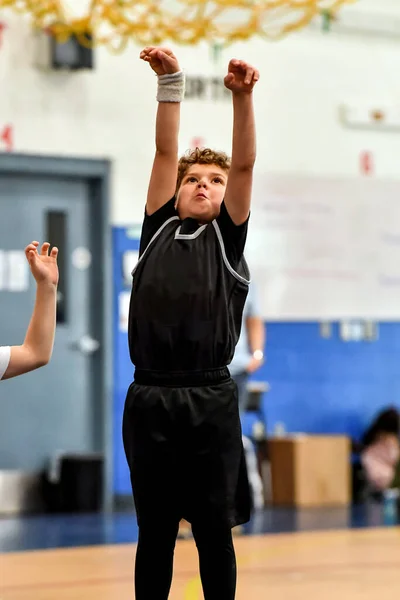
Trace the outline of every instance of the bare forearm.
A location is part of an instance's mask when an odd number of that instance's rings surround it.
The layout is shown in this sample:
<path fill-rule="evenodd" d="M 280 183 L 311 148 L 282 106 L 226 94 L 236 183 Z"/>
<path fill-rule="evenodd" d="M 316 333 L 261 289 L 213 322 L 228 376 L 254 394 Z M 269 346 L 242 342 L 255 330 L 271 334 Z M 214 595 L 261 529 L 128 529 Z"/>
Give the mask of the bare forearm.
<path fill-rule="evenodd" d="M 156 122 L 156 151 L 161 154 L 178 156 L 178 143 L 180 120 L 180 102 L 159 102 L 158 106 Z"/>
<path fill-rule="evenodd" d="M 36 301 L 25 339 L 22 345 L 11 347 L 10 360 L 8 367 L 3 378 L 8 379 L 27 373 L 45 365 L 50 361 L 53 348 L 56 323 L 56 286 L 50 283 L 40 283 L 37 288 Z"/>
<path fill-rule="evenodd" d="M 146 212 L 150 215 L 160 208 L 164 203 L 171 199 L 175 192 L 178 166 L 178 143 L 180 112 L 180 103 L 163 102 L 159 102 L 156 123 L 156 149 L 148 191 L 146 206 Z"/>
<path fill-rule="evenodd" d="M 248 340 L 249 340 L 250 351 L 253 353 L 259 350 L 264 351 L 265 341 L 266 343 L 265 327 L 262 319 L 254 317 L 249 317 L 247 320 Z"/>
<path fill-rule="evenodd" d="M 57 288 L 52 284 L 45 283 L 38 284 L 34 309 L 24 342 L 24 345 L 32 349 L 37 357 L 46 361 L 50 359 L 52 352 L 54 340 L 56 319 L 56 300 Z"/>
<path fill-rule="evenodd" d="M 43 283 L 37 286 L 36 300 L 33 312 L 23 345 L 30 353 L 34 361 L 40 364 L 45 364 L 50 360 L 53 348 L 56 323 L 56 300 L 57 288 L 53 284 Z"/>
<path fill-rule="evenodd" d="M 253 168 L 256 158 L 256 139 L 254 110 L 252 93 L 233 93 L 233 131 L 232 154 L 232 168 L 237 169 L 249 170 Z"/>

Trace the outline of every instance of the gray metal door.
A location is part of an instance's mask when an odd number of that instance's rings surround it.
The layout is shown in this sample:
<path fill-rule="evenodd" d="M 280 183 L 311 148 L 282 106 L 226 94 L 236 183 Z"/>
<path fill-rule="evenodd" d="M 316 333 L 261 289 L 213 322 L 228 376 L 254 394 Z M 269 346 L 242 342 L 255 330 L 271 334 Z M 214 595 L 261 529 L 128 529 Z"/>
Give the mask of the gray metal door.
<path fill-rule="evenodd" d="M 28 280 L 19 253 L 31 240 L 46 241 L 59 246 L 60 281 L 58 303 L 58 320 L 53 358 L 49 365 L 32 373 L 0 383 L 0 469 L 34 470 L 43 468 L 50 457 L 59 451 L 90 451 L 95 449 L 96 434 L 95 375 L 98 371 L 98 342 L 92 337 L 97 328 L 94 320 L 98 311 L 91 309 L 95 304 L 96 285 L 91 276 L 92 270 L 91 226 L 96 227 L 90 220 L 89 184 L 83 180 L 30 177 L 0 176 L 0 345 L 15 345 L 23 341 L 35 299 L 35 282 L 30 274 Z"/>

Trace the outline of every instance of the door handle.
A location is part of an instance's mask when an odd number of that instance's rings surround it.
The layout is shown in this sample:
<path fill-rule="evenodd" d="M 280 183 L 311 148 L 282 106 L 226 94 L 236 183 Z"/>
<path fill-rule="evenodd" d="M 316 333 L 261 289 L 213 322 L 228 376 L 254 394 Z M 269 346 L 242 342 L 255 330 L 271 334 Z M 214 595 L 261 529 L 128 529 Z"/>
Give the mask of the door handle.
<path fill-rule="evenodd" d="M 89 334 L 85 334 L 76 342 L 73 345 L 77 350 L 86 355 L 90 355 L 96 352 L 100 347 L 99 341 L 93 338 Z"/>

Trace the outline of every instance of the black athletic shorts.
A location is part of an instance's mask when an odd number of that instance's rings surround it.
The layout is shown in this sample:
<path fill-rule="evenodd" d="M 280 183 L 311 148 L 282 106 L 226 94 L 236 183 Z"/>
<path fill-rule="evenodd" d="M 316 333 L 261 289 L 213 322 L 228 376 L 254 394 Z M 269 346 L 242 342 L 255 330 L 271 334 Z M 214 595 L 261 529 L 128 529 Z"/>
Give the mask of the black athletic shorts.
<path fill-rule="evenodd" d="M 139 526 L 145 519 L 185 519 L 191 522 L 226 522 L 230 527 L 247 522 L 250 517 L 250 494 L 243 446 L 236 385 L 230 377 L 227 368 L 216 371 L 193 374 L 173 375 L 135 371 L 135 379 L 127 393 L 123 419 L 123 438 L 125 451 L 131 475 L 131 482 Z"/>

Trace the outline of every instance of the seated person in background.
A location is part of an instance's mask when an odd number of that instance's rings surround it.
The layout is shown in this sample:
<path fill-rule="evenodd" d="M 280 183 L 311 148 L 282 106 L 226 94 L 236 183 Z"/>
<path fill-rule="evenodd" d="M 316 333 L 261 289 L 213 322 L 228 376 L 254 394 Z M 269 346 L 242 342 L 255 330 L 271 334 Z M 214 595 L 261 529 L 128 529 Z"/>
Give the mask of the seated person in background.
<path fill-rule="evenodd" d="M 56 302 L 58 279 L 58 271 L 57 260 L 58 248 L 53 248 L 49 255 L 50 243 L 43 243 L 40 254 L 36 251 L 40 243 L 32 242 L 25 250 L 26 257 L 37 284 L 36 300 L 30 323 L 23 344 L 11 346 L 0 346 L 0 380 L 12 378 L 37 369 L 47 364 L 50 360 L 53 348 L 56 323 Z M 13 315 L 13 318 L 20 318 L 20 315 Z"/>
<path fill-rule="evenodd" d="M 394 408 L 390 408 L 381 412 L 364 435 L 362 442 L 363 448 L 361 455 L 361 463 L 363 467 L 367 482 L 372 492 L 382 492 L 393 487 L 396 473 L 400 459 L 400 416 L 398 411 Z"/>

